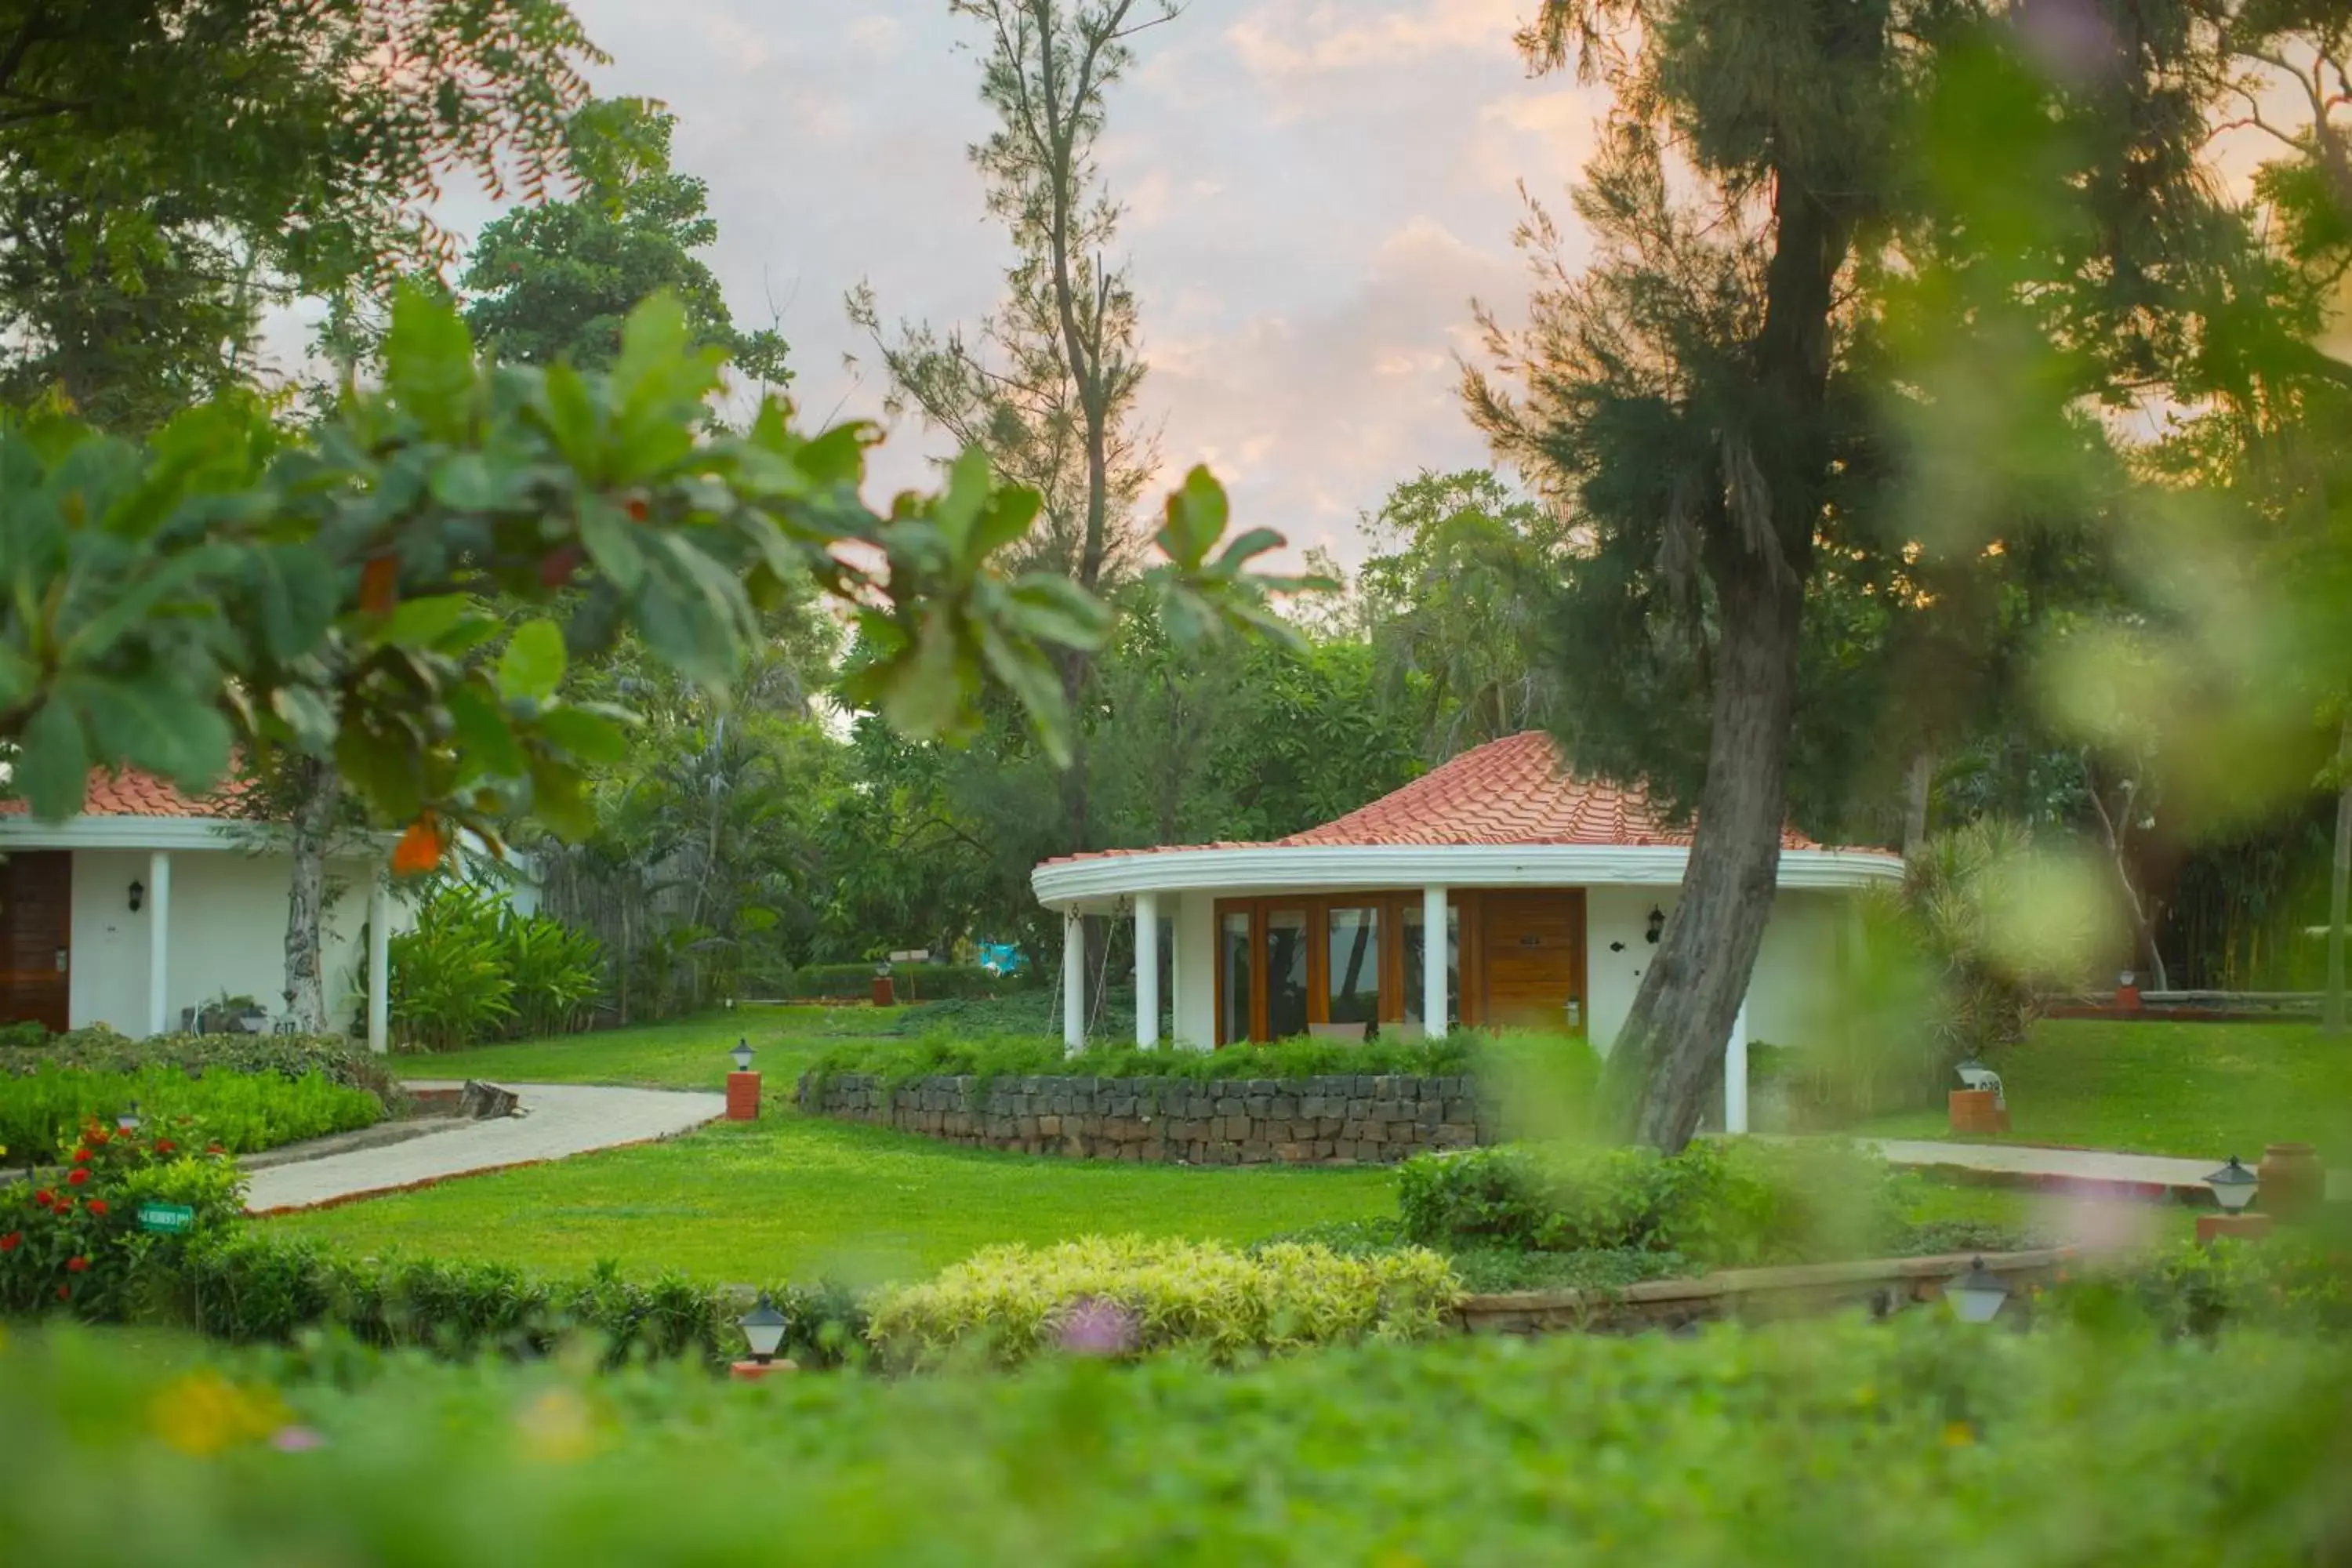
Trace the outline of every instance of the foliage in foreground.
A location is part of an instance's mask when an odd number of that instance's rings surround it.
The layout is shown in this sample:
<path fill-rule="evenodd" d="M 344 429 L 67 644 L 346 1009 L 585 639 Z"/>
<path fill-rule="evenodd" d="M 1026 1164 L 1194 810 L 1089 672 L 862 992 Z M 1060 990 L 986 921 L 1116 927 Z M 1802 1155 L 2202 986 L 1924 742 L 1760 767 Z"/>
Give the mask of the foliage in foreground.
<path fill-rule="evenodd" d="M 1423 1246 L 1494 1247 L 1533 1252 L 1578 1253 L 1631 1250 L 1677 1253 L 1704 1267 L 1733 1267 L 1867 1256 L 1898 1249 L 1904 1225 L 1896 1178 L 1882 1160 L 1853 1149 L 1809 1144 L 1769 1144 L 1699 1142 L 1669 1157 L 1647 1148 L 1509 1145 L 1415 1158 L 1400 1168 L 1399 1199 L 1405 1237 Z"/>
<path fill-rule="evenodd" d="M 782 1377 L 751 1388 L 667 1369 L 587 1379 L 565 1364 L 445 1366 L 327 1345 L 185 1367 L 86 1331 L 11 1332 L 0 1343 L 0 1446 L 12 1456 L 0 1531 L 28 1562 L 77 1561 L 101 1519 L 110 1553 L 156 1565 L 359 1560 L 470 1564 L 626 1563 L 1618 1563 L 1967 1562 L 2303 1564 L 2326 1560 L 2352 1522 L 2341 1479 L 2351 1464 L 2352 1359 L 2339 1343 L 2250 1335 L 2196 1349 L 2129 1334 L 1978 1332 L 1924 1312 L 1875 1328 L 1849 1321 L 1699 1335 L 1363 1345 L 1215 1374 L 1178 1360 L 1117 1367 L 1077 1357 L 1015 1377 Z"/>
<path fill-rule="evenodd" d="M 0 1147 L 12 1163 L 53 1163 L 64 1158 L 87 1122 L 110 1123 L 135 1102 L 142 1116 L 183 1120 L 200 1135 L 190 1142 L 216 1144 L 235 1155 L 375 1124 L 385 1116 L 385 1105 L 373 1091 L 335 1083 L 315 1068 L 298 1079 L 276 1073 L 218 1072 L 194 1077 L 174 1067 L 155 1065 L 127 1072 L 94 1071 L 40 1063 L 28 1072 L 0 1076 Z"/>
<path fill-rule="evenodd" d="M 869 1337 L 887 1364 L 932 1367 L 964 1356 L 1015 1366 L 1055 1349 L 1115 1356 L 1182 1347 L 1223 1365 L 1251 1356 L 1370 1339 L 1413 1340 L 1436 1334 L 1461 1291 L 1443 1258 L 1413 1248 L 1352 1258 L 1316 1246 L 1287 1242 L 1241 1251 L 1218 1245 L 1127 1237 L 1089 1237 L 1042 1249 L 1013 1246 L 988 1248 L 927 1282 L 893 1290 L 875 1305 Z"/>

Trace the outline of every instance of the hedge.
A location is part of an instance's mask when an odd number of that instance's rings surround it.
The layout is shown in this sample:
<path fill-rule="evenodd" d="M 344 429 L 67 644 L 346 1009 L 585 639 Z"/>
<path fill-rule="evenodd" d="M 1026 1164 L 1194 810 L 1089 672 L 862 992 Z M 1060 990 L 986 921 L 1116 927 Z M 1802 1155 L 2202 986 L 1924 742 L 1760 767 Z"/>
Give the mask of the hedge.
<path fill-rule="evenodd" d="M 367 1089 L 335 1083 L 315 1068 L 296 1079 L 268 1073 L 214 1072 L 197 1077 L 172 1066 L 151 1066 L 127 1072 L 68 1068 L 43 1062 L 30 1071 L 0 1076 L 0 1145 L 12 1163 L 52 1164 L 63 1159 L 85 1123 L 96 1119 L 110 1124 L 134 1102 L 143 1115 L 184 1119 L 194 1126 L 190 1141 L 218 1144 L 230 1154 L 242 1154 L 374 1124 L 386 1115 L 383 1101 Z"/>
<path fill-rule="evenodd" d="M 43 1064 L 102 1072 L 132 1072 L 150 1068 L 173 1068 L 194 1076 L 215 1070 L 242 1073 L 270 1073 L 295 1079 L 315 1071 L 336 1084 L 368 1089 L 389 1101 L 397 1094 L 397 1084 L 382 1060 L 347 1037 L 334 1035 L 167 1034 L 132 1039 L 101 1025 L 63 1034 L 22 1037 L 15 1045 L 0 1046 L 0 1076 L 31 1074 Z"/>
<path fill-rule="evenodd" d="M 597 1563 L 667 1564 L 1166 1563 L 1938 1563 L 2065 1568 L 2085 1563 L 2309 1565 L 2338 1561 L 2351 1531 L 2352 1351 L 2338 1342 L 2247 1335 L 2206 1349 L 2078 1328 L 2017 1336 L 1918 1311 L 1878 1326 L 1848 1320 L 1697 1334 L 1369 1344 L 1218 1373 L 1164 1358 L 1122 1368 L 1072 1358 L 1011 1377 L 786 1377 L 747 1387 L 673 1367 L 599 1378 L 560 1361 L 449 1366 L 318 1345 L 292 1355 L 155 1356 L 76 1333 L 11 1333 L 0 1344 L 0 1540 L 15 1562 L 169 1563 L 424 1563 L 467 1568 Z"/>
<path fill-rule="evenodd" d="M 929 1367 L 964 1356 L 1013 1367 L 1055 1349 L 1125 1356 L 1182 1347 L 1223 1365 L 1251 1356 L 1370 1339 L 1411 1340 L 1436 1334 L 1461 1292 L 1443 1258 L 1418 1248 L 1346 1258 L 1322 1246 L 1286 1242 L 1244 1252 L 1219 1245 L 1131 1237 L 1086 1238 L 1043 1248 L 1014 1245 L 986 1248 L 929 1281 L 887 1292 L 875 1306 L 869 1337 L 887 1365 Z"/>
<path fill-rule="evenodd" d="M 1057 1038 L 973 1036 L 939 1032 L 912 1040 L 866 1037 L 843 1040 L 825 1048 L 810 1066 L 818 1074 L 868 1074 L 896 1085 L 926 1077 L 1059 1076 L 1201 1080 L 1240 1079 L 1292 1079 L 1346 1074 L 1444 1076 L 1475 1072 L 1483 1051 L 1494 1049 L 1495 1042 L 1465 1033 L 1412 1044 L 1296 1039 L 1264 1045 L 1238 1045 L 1213 1051 L 1103 1045 L 1070 1056 Z M 1546 1048 L 1557 1049 L 1560 1042 L 1546 1037 Z"/>
<path fill-rule="evenodd" d="M 1040 982 L 1034 970 L 1011 976 L 997 975 L 976 964 L 911 963 L 890 966 L 896 1001 L 904 1004 L 958 998 L 983 998 L 1038 989 Z M 877 974 L 876 963 L 804 965 L 793 973 L 790 995 L 794 999 L 862 999 L 870 995 Z"/>
<path fill-rule="evenodd" d="M 1507 1145 L 1411 1160 L 1399 1169 L 1399 1201 L 1404 1236 L 1417 1244 L 1447 1247 L 1487 1246 L 1553 1253 L 1633 1251 L 1675 1253 L 1709 1268 L 1871 1256 L 1901 1250 L 1905 1228 L 1896 1176 L 1881 1158 L 1848 1146 L 1701 1142 L 1669 1158 L 1646 1148 Z"/>

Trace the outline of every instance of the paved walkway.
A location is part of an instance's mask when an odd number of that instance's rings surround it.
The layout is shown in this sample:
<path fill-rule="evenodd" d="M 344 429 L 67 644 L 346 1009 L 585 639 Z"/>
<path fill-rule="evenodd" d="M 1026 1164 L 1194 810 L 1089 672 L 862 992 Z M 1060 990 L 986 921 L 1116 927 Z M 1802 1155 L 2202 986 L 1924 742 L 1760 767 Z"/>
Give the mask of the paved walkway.
<path fill-rule="evenodd" d="M 1872 1141 L 1889 1162 L 1898 1165 L 1956 1168 L 1973 1173 L 1985 1181 L 2097 1195 L 2209 1194 L 2204 1178 L 2225 1163 L 2223 1159 L 2186 1159 L 2018 1144 L 1980 1144 L 1892 1139 Z"/>
<path fill-rule="evenodd" d="M 503 1085 L 519 1094 L 524 1115 L 460 1123 L 453 1129 L 387 1146 L 362 1149 L 258 1171 L 252 1177 L 247 1210 L 257 1214 L 313 1207 L 356 1197 L 427 1184 L 444 1179 L 674 1136 L 719 1118 L 726 1106 L 721 1094 L 571 1085 Z M 417 1083 L 416 1088 L 456 1087 Z"/>

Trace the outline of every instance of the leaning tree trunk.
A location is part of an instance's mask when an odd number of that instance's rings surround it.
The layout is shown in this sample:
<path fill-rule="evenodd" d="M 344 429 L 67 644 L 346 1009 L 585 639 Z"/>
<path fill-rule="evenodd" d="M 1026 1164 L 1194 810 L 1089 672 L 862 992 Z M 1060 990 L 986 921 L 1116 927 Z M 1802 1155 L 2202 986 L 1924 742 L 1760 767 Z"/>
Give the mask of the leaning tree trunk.
<path fill-rule="evenodd" d="M 1907 769 L 1906 806 L 1902 842 L 1904 855 L 1907 860 L 1919 854 L 1926 842 L 1936 755 L 1932 749 L 1923 745 L 1913 755 Z"/>
<path fill-rule="evenodd" d="M 1707 766 L 1681 895 L 1609 1058 L 1615 1102 L 1635 1101 L 1630 1131 L 1639 1141 L 1672 1153 L 1687 1144 L 1721 1079 L 1723 1053 L 1748 985 L 1773 898 L 1784 826 L 1787 750 L 1795 699 L 1801 599 L 1796 587 L 1758 572 L 1731 581 L 1722 597 L 1720 647 L 1714 689 Z"/>
<path fill-rule="evenodd" d="M 291 869 L 285 944 L 285 981 L 290 1014 L 307 1032 L 325 1032 L 328 1017 L 322 983 L 321 938 L 327 856 L 340 791 L 340 780 L 331 761 L 301 756 L 290 764 L 296 793 L 290 825 Z"/>

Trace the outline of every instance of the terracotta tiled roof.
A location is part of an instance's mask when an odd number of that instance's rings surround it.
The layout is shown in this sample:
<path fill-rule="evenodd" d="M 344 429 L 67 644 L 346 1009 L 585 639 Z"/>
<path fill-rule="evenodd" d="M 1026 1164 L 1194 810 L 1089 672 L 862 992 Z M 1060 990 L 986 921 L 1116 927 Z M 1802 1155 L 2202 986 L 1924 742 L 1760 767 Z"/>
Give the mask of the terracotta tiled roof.
<path fill-rule="evenodd" d="M 231 783 L 203 797 L 191 797 L 168 782 L 137 770 L 93 770 L 89 776 L 83 810 L 85 816 L 117 817 L 226 817 L 239 815 L 238 800 L 243 786 Z M 26 814 L 29 807 L 22 799 L 0 800 L 0 816 Z"/>
<path fill-rule="evenodd" d="M 1581 781 L 1566 771 L 1549 735 L 1530 731 L 1472 749 L 1391 794 L 1330 823 L 1275 841 L 1281 846 L 1688 846 L 1690 831 L 1666 824 L 1641 789 Z M 1782 835 L 1785 849 L 1813 850 L 1822 846 L 1790 828 Z M 1114 850 L 1062 858 L 1075 860 L 1158 850 Z M 1253 845 L 1219 844 L 1181 847 L 1190 848 L 1264 847 Z"/>

